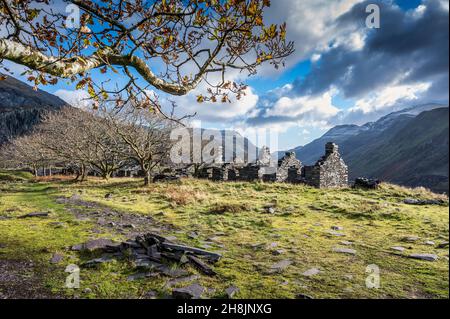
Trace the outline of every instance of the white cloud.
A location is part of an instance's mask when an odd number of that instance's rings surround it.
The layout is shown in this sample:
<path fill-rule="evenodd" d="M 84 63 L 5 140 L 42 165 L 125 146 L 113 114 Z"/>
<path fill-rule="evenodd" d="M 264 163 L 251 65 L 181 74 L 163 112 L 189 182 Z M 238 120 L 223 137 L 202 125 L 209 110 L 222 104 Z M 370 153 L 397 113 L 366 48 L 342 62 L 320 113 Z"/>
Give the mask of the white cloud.
<path fill-rule="evenodd" d="M 369 96 L 356 101 L 355 106 L 349 110 L 352 111 L 361 111 L 366 114 L 372 112 L 376 112 L 381 110 L 387 108 L 394 106 L 397 102 L 412 102 L 415 100 L 419 99 L 420 95 L 425 92 L 430 88 L 431 84 L 429 83 L 418 83 L 420 84 L 408 85 L 397 85 L 385 87 L 381 91 L 374 93 Z"/>
<path fill-rule="evenodd" d="M 312 55 L 310 60 L 311 60 L 312 63 L 314 63 L 320 60 L 321 56 L 321 54 L 318 54 L 316 53 Z"/>
<path fill-rule="evenodd" d="M 57 90 L 54 94 L 72 106 L 80 108 L 90 108 L 92 105 L 92 100 L 89 100 L 90 97 L 87 91 L 81 90 L 71 90 L 59 89 L 61 90 Z"/>
<path fill-rule="evenodd" d="M 276 102 L 272 109 L 268 110 L 267 115 L 270 116 L 289 116 L 296 120 L 317 121 L 321 121 L 326 120 L 336 115 L 340 111 L 332 104 L 332 98 L 336 93 L 335 89 L 330 91 L 316 97 L 311 96 L 293 97 L 282 97 Z"/>
<path fill-rule="evenodd" d="M 208 122 L 215 122 L 219 123 L 236 121 L 250 112 L 255 109 L 259 98 L 249 86 L 245 92 L 246 95 L 239 100 L 238 100 L 230 94 L 231 103 L 223 103 L 219 101 L 215 103 L 211 102 L 197 103 L 197 96 L 200 94 L 204 94 L 205 90 L 199 89 L 196 90 L 183 97 L 171 98 L 173 100 L 177 103 L 177 112 L 181 115 L 192 114 L 197 113 L 196 119 Z"/>
<path fill-rule="evenodd" d="M 343 41 L 347 40 L 349 30 L 345 30 L 340 26 L 336 26 L 336 19 L 340 16 L 346 13 L 356 4 L 364 0 L 300 0 L 296 1 L 288 0 L 278 0 L 266 11 L 266 23 L 278 23 L 286 21 L 288 29 L 287 31 L 288 39 L 295 42 L 296 53 L 288 58 L 288 66 L 291 66 L 302 60 L 309 59 L 314 52 L 316 55 L 328 49 L 330 42 L 335 40 L 342 35 Z M 273 73 L 272 70 L 269 74 Z"/>

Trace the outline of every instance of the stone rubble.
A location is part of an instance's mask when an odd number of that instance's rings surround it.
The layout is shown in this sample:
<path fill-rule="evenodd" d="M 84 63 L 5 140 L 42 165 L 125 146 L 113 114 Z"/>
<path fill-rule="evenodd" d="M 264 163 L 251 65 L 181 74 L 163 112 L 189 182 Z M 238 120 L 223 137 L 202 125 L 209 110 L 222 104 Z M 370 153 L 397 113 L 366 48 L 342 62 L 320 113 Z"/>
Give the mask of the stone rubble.
<path fill-rule="evenodd" d="M 369 189 L 378 189 L 381 183 L 381 181 L 379 180 L 360 177 L 361 178 L 356 178 L 353 186 L 354 188 Z"/>
<path fill-rule="evenodd" d="M 206 251 L 198 248 L 186 246 L 174 243 L 168 239 L 156 234 L 148 233 L 146 234 L 137 236 L 135 240 L 130 240 L 120 243 L 115 243 L 107 239 L 99 239 L 90 241 L 86 243 L 74 246 L 72 250 L 80 251 L 85 250 L 90 251 L 101 250 L 106 254 L 99 258 L 87 261 L 83 266 L 88 267 L 93 267 L 99 264 L 111 261 L 116 258 L 125 258 L 132 259 L 137 269 L 146 270 L 159 273 L 166 276 L 174 278 L 184 277 L 190 274 L 182 268 L 172 268 L 167 265 L 167 261 L 181 266 L 185 264 L 189 264 L 197 269 L 204 274 L 210 276 L 214 276 L 215 272 L 209 265 L 217 262 L 222 258 L 220 254 Z"/>

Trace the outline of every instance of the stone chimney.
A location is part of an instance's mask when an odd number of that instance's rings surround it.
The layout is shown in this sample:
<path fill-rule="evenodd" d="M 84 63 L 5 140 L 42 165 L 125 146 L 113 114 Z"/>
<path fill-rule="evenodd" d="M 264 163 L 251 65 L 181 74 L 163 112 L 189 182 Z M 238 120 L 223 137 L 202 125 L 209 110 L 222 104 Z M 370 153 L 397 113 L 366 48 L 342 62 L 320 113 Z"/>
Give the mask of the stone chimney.
<path fill-rule="evenodd" d="M 285 153 L 286 157 L 293 158 L 297 157 L 296 156 L 295 152 L 287 152 Z"/>
<path fill-rule="evenodd" d="M 328 142 L 325 147 L 325 150 L 326 156 L 330 155 L 337 152 L 339 148 L 337 144 L 330 142 Z"/>

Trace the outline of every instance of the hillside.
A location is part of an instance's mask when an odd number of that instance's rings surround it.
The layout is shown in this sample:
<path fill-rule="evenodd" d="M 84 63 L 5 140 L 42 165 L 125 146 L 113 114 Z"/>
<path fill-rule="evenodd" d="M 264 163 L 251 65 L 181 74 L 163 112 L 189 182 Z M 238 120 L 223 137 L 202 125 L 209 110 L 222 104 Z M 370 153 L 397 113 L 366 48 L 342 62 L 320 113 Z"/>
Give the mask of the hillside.
<path fill-rule="evenodd" d="M 421 113 L 416 117 L 407 121 L 402 125 L 392 127 L 384 132 L 379 138 L 378 142 L 360 148 L 349 155 L 348 165 L 353 168 L 352 177 L 363 176 L 375 177 L 398 184 L 410 186 L 424 186 L 438 192 L 448 192 L 449 138 L 449 124 L 448 120 L 449 114 L 449 108 L 441 108 Z"/>
<path fill-rule="evenodd" d="M 8 75 L 7 79 L 0 82 L 0 145 L 12 137 L 24 134 L 30 131 L 40 120 L 43 113 L 49 110 L 56 110 L 68 105 L 64 101 L 57 97 L 44 91 L 40 90 L 35 91 L 32 87 Z"/>
<path fill-rule="evenodd" d="M 362 176 L 377 178 L 407 186 L 422 186 L 427 187 L 437 192 L 448 192 L 448 165 L 449 161 L 448 146 L 448 138 L 445 137 L 448 132 L 448 107 L 438 108 L 438 105 L 425 105 L 389 114 L 373 123 L 368 123 L 362 126 L 349 125 L 339 126 L 332 129 L 320 138 L 301 148 L 296 150 L 297 157 L 307 165 L 313 164 L 322 154 L 325 143 L 331 141 L 339 144 L 341 154 L 349 167 L 351 179 Z"/>
<path fill-rule="evenodd" d="M 67 298 L 167 298 L 175 288 L 197 284 L 204 288 L 202 298 L 217 298 L 226 296 L 226 288 L 237 287 L 235 298 L 390 298 L 448 298 L 448 209 L 447 198 L 421 190 L 412 190 L 385 184 L 377 191 L 352 190 L 321 190 L 299 185 L 252 183 L 218 183 L 189 179 L 176 183 L 163 183 L 144 188 L 138 180 L 116 179 L 104 181 L 93 178 L 83 184 L 75 184 L 56 179 L 28 183 L 26 174 L 0 173 L 0 269 L 10 269 L 6 265 L 16 265 L 10 272 L 31 273 L 23 281 L 20 276 L 8 276 L 8 272 L 0 274 L 0 295 L 22 297 L 30 292 Z M 137 268 L 130 259 L 109 259 L 98 251 L 77 251 L 70 247 L 97 239 L 120 241 L 150 232 L 156 233 L 178 243 L 222 254 L 222 259 L 212 266 L 217 275 L 208 277 L 191 266 L 173 264 L 172 271 L 157 275 L 145 268 Z M 82 277 L 80 289 L 64 289 L 67 264 L 81 265 L 99 256 L 104 256 L 95 267 L 81 267 Z M 380 289 L 366 289 L 367 265 L 377 265 L 382 273 Z M 406 198 L 444 200 L 443 204 L 418 206 L 404 204 Z M 416 260 L 409 256 L 426 253 L 436 255 L 437 261 Z M 48 212 L 50 216 L 19 218 L 31 212 Z M 7 289 L 13 285 L 22 289 Z"/>

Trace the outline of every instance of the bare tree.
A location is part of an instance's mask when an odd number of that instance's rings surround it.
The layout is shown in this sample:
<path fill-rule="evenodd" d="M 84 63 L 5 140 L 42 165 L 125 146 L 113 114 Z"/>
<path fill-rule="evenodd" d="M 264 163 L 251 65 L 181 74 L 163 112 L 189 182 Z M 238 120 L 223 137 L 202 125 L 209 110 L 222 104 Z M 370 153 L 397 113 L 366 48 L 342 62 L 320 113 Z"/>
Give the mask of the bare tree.
<path fill-rule="evenodd" d="M 135 106 L 118 109 L 113 109 L 105 113 L 112 128 L 122 139 L 128 147 L 125 157 L 128 157 L 138 164 L 140 168 L 144 173 L 144 184 L 148 186 L 152 178 L 152 174 L 155 168 L 167 161 L 171 146 L 170 134 L 171 130 L 174 126 L 174 123 L 168 120 L 159 113 L 153 112 L 145 108 Z"/>
<path fill-rule="evenodd" d="M 7 166 L 21 169 L 29 167 L 37 178 L 39 168 L 43 168 L 44 170 L 55 162 L 52 152 L 47 149 L 41 147 L 41 142 L 44 136 L 38 133 L 30 135 L 16 138 L 1 148 L 2 156 Z"/>
<path fill-rule="evenodd" d="M 199 95 L 197 99 L 201 102 L 206 100 L 228 102 L 230 93 L 239 99 L 245 92 L 246 86 L 241 83 L 234 83 L 226 80 L 226 73 L 232 69 L 254 75 L 260 65 L 267 62 L 278 68 L 294 50 L 293 43 L 286 41 L 286 25 L 264 25 L 264 10 L 271 5 L 269 0 L 141 0 L 133 1 L 111 0 L 94 1 L 88 0 L 0 0 L 0 28 L 5 31 L 0 39 L 0 58 L 26 66 L 31 69 L 29 80 L 37 84 L 56 84 L 60 78 L 76 81 L 78 89 L 86 88 L 93 99 L 113 100 L 120 104 L 139 97 L 150 107 L 159 108 L 157 97 L 148 95 L 146 89 L 151 88 L 173 95 L 184 95 L 195 89 L 203 80 L 209 87 L 207 96 Z M 103 73 L 119 73 L 128 80 L 121 87 L 109 85 L 109 80 L 96 84 L 89 73 L 97 68 Z M 71 5 L 72 14 L 66 13 L 60 4 Z M 161 65 L 163 70 L 154 70 L 155 63 Z M 71 29 L 73 22 L 79 22 L 79 26 Z"/>
<path fill-rule="evenodd" d="M 42 124 L 38 127 L 38 131 L 45 137 L 41 141 L 41 147 L 50 150 L 55 153 L 58 159 L 63 162 L 72 167 L 79 168 L 79 174 L 83 180 L 86 173 L 86 168 L 90 168 L 101 175 L 103 178 L 108 179 L 113 173 L 127 164 L 129 159 L 123 156 L 127 148 L 121 137 L 111 130 L 107 119 L 101 117 L 91 112 L 83 111 L 71 108 L 67 108 L 57 112 L 48 114 L 44 119 Z"/>

